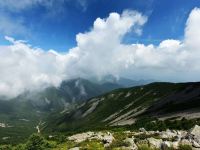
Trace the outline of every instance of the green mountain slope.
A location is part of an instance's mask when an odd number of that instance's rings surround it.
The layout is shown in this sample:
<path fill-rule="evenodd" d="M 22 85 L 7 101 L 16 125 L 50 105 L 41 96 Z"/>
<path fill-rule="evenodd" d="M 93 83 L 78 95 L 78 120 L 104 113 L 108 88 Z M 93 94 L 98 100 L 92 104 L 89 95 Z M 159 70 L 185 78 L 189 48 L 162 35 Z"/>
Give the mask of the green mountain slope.
<path fill-rule="evenodd" d="M 55 113 L 70 111 L 76 108 L 78 104 L 90 98 L 101 94 L 105 92 L 110 91 L 117 88 L 122 86 L 113 83 L 97 84 L 84 79 L 75 79 L 67 81 L 62 82 L 62 84 L 58 87 L 50 87 L 42 91 L 38 92 L 26 92 L 15 98 L 10 100 L 0 100 L 0 143 L 13 143 L 22 141 L 28 137 L 28 136 L 34 132 L 37 132 L 36 126 L 39 124 L 43 124 L 46 117 L 50 114 L 54 112 Z"/>
<path fill-rule="evenodd" d="M 173 117 L 174 115 L 181 114 L 181 112 L 183 117 L 187 112 L 192 114 L 200 112 L 200 83 L 178 83 L 180 84 L 172 83 L 154 83 L 143 86 L 134 87 L 132 88 L 118 89 L 103 95 L 93 98 L 89 100 L 83 104 L 77 109 L 67 113 L 51 116 L 50 122 L 44 127 L 44 131 L 69 131 L 89 129 L 107 126 L 131 125 L 139 118 L 146 116 L 163 118 L 161 117 Z"/>
<path fill-rule="evenodd" d="M 36 127 L 41 120 L 43 120 L 43 117 L 47 115 L 46 113 L 42 112 L 35 108 L 33 106 L 29 101 L 21 102 L 23 101 L 18 101 L 15 99 L 7 101 L 4 100 L 0 101 L 0 142 L 1 144 L 6 143 L 12 143 L 23 142 L 29 136 L 34 132 L 37 132 Z"/>

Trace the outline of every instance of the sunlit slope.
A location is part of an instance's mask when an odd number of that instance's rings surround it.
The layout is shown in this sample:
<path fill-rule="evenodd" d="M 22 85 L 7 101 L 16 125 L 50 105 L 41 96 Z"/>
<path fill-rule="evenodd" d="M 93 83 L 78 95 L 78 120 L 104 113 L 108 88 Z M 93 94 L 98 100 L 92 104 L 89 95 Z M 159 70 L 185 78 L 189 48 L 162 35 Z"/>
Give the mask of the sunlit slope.
<path fill-rule="evenodd" d="M 164 117 L 169 117 L 178 114 L 183 114 L 183 117 L 186 112 L 190 112 L 191 114 L 200 112 L 200 83 L 154 83 L 143 86 L 134 87 L 132 88 L 118 89 L 108 93 L 91 99 L 83 104 L 76 110 L 55 116 L 51 116 L 50 122 L 44 129 L 48 130 L 57 131 L 70 131 L 96 128 L 101 127 L 107 126 L 130 125 L 134 123 L 136 119 L 141 117 L 148 116 L 161 118 Z"/>

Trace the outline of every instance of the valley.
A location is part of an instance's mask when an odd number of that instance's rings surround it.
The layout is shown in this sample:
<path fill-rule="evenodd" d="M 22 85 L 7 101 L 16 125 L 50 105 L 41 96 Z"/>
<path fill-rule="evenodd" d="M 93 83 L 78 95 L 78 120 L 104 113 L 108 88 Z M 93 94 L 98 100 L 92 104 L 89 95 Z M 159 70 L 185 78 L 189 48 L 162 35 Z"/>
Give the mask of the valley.
<path fill-rule="evenodd" d="M 122 134 L 121 131 L 125 132 L 130 130 L 132 132 L 138 132 L 141 127 L 149 131 L 164 131 L 168 129 L 173 130 L 188 130 L 196 125 L 200 125 L 200 119 L 199 115 L 200 105 L 199 101 L 200 95 L 200 83 L 196 82 L 186 83 L 174 83 L 158 82 L 132 87 L 108 88 L 104 94 L 99 90 L 98 86 L 94 87 L 88 80 L 78 79 L 79 84 L 79 88 L 76 88 L 77 82 L 66 82 L 65 85 L 61 85 L 62 89 L 72 90 L 75 86 L 74 93 L 75 91 L 76 101 L 68 101 L 67 91 L 61 91 L 61 89 L 54 88 L 48 89 L 34 96 L 36 98 L 40 98 L 35 101 L 32 99 L 25 99 L 28 97 L 27 93 L 9 101 L 1 101 L 1 112 L 0 119 L 2 120 L 0 126 L 1 144 L 5 145 L 9 144 L 14 145 L 21 143 L 24 143 L 31 134 L 36 133 L 40 134 L 46 137 L 58 137 L 52 141 L 57 141 L 59 137 L 68 138 L 70 135 L 78 133 L 91 131 L 96 132 L 107 131 Z M 90 89 L 95 91 L 98 93 L 87 94 L 88 99 L 84 99 L 86 92 L 90 93 Z M 83 94 L 83 87 L 84 87 L 85 93 Z"/>

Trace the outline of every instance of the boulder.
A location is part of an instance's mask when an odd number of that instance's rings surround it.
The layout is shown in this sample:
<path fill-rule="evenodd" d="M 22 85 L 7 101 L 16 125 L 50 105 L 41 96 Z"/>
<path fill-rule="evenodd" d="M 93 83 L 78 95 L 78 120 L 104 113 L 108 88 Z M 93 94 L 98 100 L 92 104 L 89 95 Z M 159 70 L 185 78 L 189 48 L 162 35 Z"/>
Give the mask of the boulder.
<path fill-rule="evenodd" d="M 168 129 L 168 130 L 160 132 L 160 134 L 161 138 L 165 139 L 172 138 L 177 136 L 177 132 L 174 132 Z"/>
<path fill-rule="evenodd" d="M 200 148 L 200 126 L 196 125 L 190 130 L 190 131 L 187 136 L 187 137 L 192 144 L 195 148 Z"/>
<path fill-rule="evenodd" d="M 187 133 L 188 135 L 187 131 L 179 130 L 177 131 L 177 135 L 183 138 L 184 137 L 186 137 Z"/>
<path fill-rule="evenodd" d="M 125 141 L 126 142 L 130 143 L 130 146 L 126 149 L 133 150 L 138 150 L 138 148 L 134 141 L 134 138 L 126 138 Z"/>
<path fill-rule="evenodd" d="M 110 145 L 114 139 L 114 138 L 111 133 L 110 135 L 108 134 L 103 136 L 102 141 L 104 145 L 104 147 L 106 147 Z"/>
<path fill-rule="evenodd" d="M 196 148 L 200 148 L 200 144 L 198 143 L 194 140 L 192 142 L 192 146 Z"/>
<path fill-rule="evenodd" d="M 161 150 L 167 150 L 171 147 L 172 143 L 168 141 L 164 141 L 161 145 Z"/>
<path fill-rule="evenodd" d="M 190 145 L 191 147 L 192 143 L 188 140 L 186 139 L 182 139 L 180 143 L 182 145 Z"/>
<path fill-rule="evenodd" d="M 190 130 L 190 134 L 199 139 L 200 137 L 200 126 L 196 125 Z"/>
<path fill-rule="evenodd" d="M 109 146 L 112 142 L 114 140 L 114 136 L 113 138 L 112 133 L 108 132 L 107 133 L 97 132 L 85 132 L 87 133 L 82 133 L 73 135 L 69 137 L 68 136 L 68 140 L 71 140 L 78 143 L 82 142 L 86 140 L 91 140 L 95 139 L 100 140 L 103 142 L 105 147 Z"/>
<path fill-rule="evenodd" d="M 68 150 L 79 150 L 79 147 L 75 147 L 70 149 Z"/>
<path fill-rule="evenodd" d="M 162 140 L 162 139 L 149 138 L 147 139 L 150 146 L 156 148 L 160 149 L 163 141 Z"/>
<path fill-rule="evenodd" d="M 177 140 L 176 142 L 172 142 L 172 148 L 177 149 L 179 148 L 179 142 Z"/>
<path fill-rule="evenodd" d="M 72 140 L 78 143 L 82 142 L 88 139 L 93 136 L 94 136 L 94 132 L 88 132 L 84 133 L 76 134 L 67 138 L 69 139 L 67 140 Z"/>

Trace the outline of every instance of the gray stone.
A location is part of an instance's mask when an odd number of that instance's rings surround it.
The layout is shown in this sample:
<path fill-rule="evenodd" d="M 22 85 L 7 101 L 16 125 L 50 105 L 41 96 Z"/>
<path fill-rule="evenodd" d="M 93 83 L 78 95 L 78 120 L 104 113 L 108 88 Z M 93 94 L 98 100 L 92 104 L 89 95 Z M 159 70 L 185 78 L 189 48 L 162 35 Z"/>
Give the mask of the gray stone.
<path fill-rule="evenodd" d="M 197 138 L 200 138 L 200 126 L 196 125 L 191 129 L 190 134 Z"/>
<path fill-rule="evenodd" d="M 131 144 L 130 145 L 128 148 L 130 150 L 138 150 L 138 148 L 134 141 L 134 138 L 126 138 L 125 141 Z"/>
<path fill-rule="evenodd" d="M 75 147 L 70 149 L 68 150 L 79 150 L 79 147 Z"/>
<path fill-rule="evenodd" d="M 200 144 L 193 140 L 192 142 L 192 146 L 196 148 L 200 148 Z"/>
<path fill-rule="evenodd" d="M 172 143 L 168 141 L 164 141 L 161 145 L 161 150 L 167 150 L 171 147 Z"/>
<path fill-rule="evenodd" d="M 185 139 L 181 140 L 180 144 L 185 145 L 191 145 L 193 144 L 189 141 L 190 140 Z"/>
<path fill-rule="evenodd" d="M 150 146 L 156 148 L 161 148 L 162 142 L 163 142 L 162 139 L 149 138 L 147 139 Z"/>

